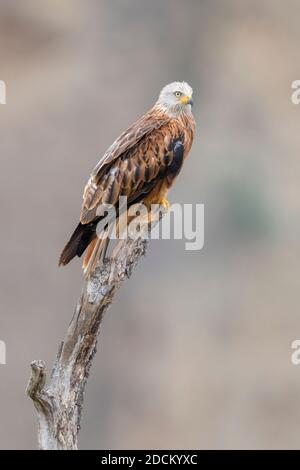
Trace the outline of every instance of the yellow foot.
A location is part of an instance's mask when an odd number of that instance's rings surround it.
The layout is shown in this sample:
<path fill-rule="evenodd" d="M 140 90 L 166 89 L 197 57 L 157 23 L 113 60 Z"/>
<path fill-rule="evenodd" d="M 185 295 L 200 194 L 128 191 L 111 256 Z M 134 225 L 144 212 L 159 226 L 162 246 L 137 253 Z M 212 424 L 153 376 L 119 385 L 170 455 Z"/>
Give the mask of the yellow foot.
<path fill-rule="evenodd" d="M 170 204 L 168 200 L 164 198 L 164 200 L 163 198 L 160 202 L 160 206 L 161 205 L 165 208 L 163 209 L 169 210 L 170 206 Z"/>

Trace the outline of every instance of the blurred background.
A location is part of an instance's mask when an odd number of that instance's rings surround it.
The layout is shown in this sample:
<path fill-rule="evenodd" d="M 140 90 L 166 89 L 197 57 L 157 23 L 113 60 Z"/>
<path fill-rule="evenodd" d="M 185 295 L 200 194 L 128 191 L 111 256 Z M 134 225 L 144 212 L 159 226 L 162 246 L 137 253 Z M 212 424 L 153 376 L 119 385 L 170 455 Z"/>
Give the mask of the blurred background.
<path fill-rule="evenodd" d="M 32 359 L 46 359 L 49 372 L 83 284 L 79 259 L 64 269 L 57 269 L 58 255 L 78 221 L 83 188 L 95 163 L 120 132 L 152 106 L 162 86 L 174 80 L 187 80 L 194 88 L 194 109 L 198 130 L 192 152 L 170 196 L 170 202 L 205 203 L 205 245 L 203 251 L 184 251 L 184 241 L 152 241 L 147 255 L 120 292 L 105 317 L 97 354 L 86 390 L 80 445 L 82 449 L 194 448 L 215 449 L 242 448 L 300 448 L 300 368 L 291 364 L 291 342 L 300 337 L 299 293 L 300 177 L 300 107 L 291 103 L 291 82 L 300 78 L 299 49 L 299 0 L 260 0 L 105 0 L 0 0 L 0 78 L 7 84 L 7 105 L 0 105 L 1 199 L 1 301 L 0 338 L 7 343 L 7 366 L 0 366 L 0 448 L 5 449 L 36 449 L 36 413 L 25 393 Z"/>

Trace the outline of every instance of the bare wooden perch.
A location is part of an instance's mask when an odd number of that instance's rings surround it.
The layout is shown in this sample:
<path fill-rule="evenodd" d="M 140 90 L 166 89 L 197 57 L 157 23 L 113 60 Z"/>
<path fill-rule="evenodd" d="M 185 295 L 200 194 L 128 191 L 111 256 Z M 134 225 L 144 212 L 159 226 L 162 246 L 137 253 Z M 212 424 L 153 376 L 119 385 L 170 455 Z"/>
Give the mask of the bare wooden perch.
<path fill-rule="evenodd" d="M 64 340 L 61 345 L 47 387 L 46 382 L 45 362 L 37 360 L 31 363 L 32 374 L 27 389 L 27 393 L 34 403 L 38 418 L 38 444 L 40 449 L 49 450 L 74 450 L 78 448 L 78 441 L 85 386 L 96 349 L 99 331 L 104 313 L 113 300 L 115 294 L 124 279 L 129 278 L 137 262 L 145 253 L 147 246 L 145 235 L 149 230 L 148 223 L 141 227 L 140 233 L 134 238 L 119 241 L 111 257 L 102 265 L 97 267 L 93 275 L 85 284 Z M 160 211 L 159 217 L 166 211 Z"/>

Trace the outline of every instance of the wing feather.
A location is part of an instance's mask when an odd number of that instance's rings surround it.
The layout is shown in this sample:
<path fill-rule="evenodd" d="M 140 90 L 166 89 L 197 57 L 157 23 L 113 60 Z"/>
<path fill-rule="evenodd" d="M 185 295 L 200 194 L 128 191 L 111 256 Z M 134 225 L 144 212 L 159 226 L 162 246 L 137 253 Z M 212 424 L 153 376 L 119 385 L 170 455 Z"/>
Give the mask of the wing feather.
<path fill-rule="evenodd" d="M 106 152 L 93 171 L 84 191 L 80 220 L 82 224 L 86 224 L 94 220 L 97 215 L 97 207 L 101 204 L 116 204 L 120 196 L 127 196 L 130 201 L 135 200 L 150 191 L 154 187 L 156 179 L 162 177 L 168 166 L 172 164 L 174 154 L 171 142 L 179 139 L 182 134 L 182 128 L 167 116 L 151 110 L 118 138 Z"/>

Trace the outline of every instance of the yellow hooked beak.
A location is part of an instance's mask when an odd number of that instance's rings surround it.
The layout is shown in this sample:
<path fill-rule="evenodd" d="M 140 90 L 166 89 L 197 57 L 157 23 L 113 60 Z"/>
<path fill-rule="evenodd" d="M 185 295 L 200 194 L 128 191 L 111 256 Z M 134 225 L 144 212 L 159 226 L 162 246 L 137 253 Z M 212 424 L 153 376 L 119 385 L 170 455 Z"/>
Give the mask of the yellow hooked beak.
<path fill-rule="evenodd" d="M 180 101 L 182 102 L 180 103 L 187 104 L 193 105 L 193 101 L 191 96 L 186 96 L 182 97 Z"/>

